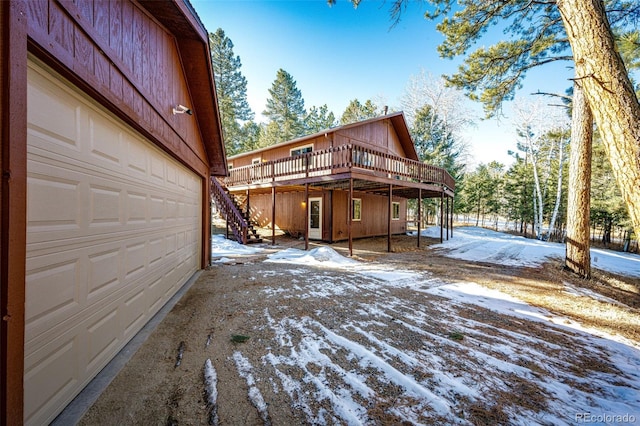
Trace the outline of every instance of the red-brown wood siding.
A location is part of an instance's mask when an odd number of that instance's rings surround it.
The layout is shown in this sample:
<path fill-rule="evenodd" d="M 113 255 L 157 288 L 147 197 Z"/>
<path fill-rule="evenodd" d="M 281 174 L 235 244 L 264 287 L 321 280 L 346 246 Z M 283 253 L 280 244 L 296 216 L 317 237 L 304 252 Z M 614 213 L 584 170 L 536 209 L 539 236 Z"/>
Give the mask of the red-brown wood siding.
<path fill-rule="evenodd" d="M 361 199 L 361 221 L 352 221 L 352 238 L 369 237 L 387 235 L 388 217 L 388 197 L 386 196 L 354 192 L 353 199 Z M 339 241 L 348 239 L 348 191 L 337 191 L 333 191 L 333 207 L 332 211 L 333 215 L 333 233 L 332 237 L 333 241 Z M 406 232 L 406 213 L 407 199 L 393 197 L 392 201 L 400 203 L 400 219 L 391 221 L 391 234 L 398 234 Z"/>
<path fill-rule="evenodd" d="M 394 127 L 388 119 L 363 123 L 362 125 L 350 126 L 331 131 L 324 135 L 295 140 L 289 143 L 279 144 L 269 148 L 235 156 L 230 161 L 234 168 L 250 165 L 254 159 L 258 158 L 264 162 L 289 157 L 291 149 L 306 146 L 313 144 L 313 151 L 320 151 L 335 146 L 354 144 L 372 148 L 382 152 L 403 157 L 407 156 Z"/>
<path fill-rule="evenodd" d="M 384 153 L 405 157 L 405 153 L 400 143 L 394 128 L 388 120 L 384 120 L 365 124 L 367 125 L 352 127 L 337 131 L 335 135 L 336 146 L 351 143 L 373 148 Z"/>
<path fill-rule="evenodd" d="M 309 198 L 323 197 L 323 216 L 322 225 L 324 241 L 339 241 L 348 239 L 347 221 L 348 213 L 348 191 L 310 191 Z M 352 234 L 353 238 L 380 236 L 387 234 L 387 223 L 388 197 L 379 195 L 355 192 L 353 197 L 362 199 L 362 221 L 352 221 Z M 279 192 L 276 196 L 276 224 L 278 228 L 296 236 L 301 236 L 305 234 L 305 195 L 303 190 L 298 192 Z M 272 199 L 270 194 L 250 194 L 251 219 L 263 227 L 271 227 L 271 205 Z M 392 233 L 397 234 L 406 232 L 406 199 L 393 197 L 393 202 L 400 202 L 400 219 L 392 221 Z"/>
<path fill-rule="evenodd" d="M 292 143 L 280 145 L 277 145 L 269 149 L 237 156 L 233 158 L 232 162 L 234 168 L 251 165 L 253 160 L 258 158 L 263 162 L 289 157 L 292 149 L 313 145 L 313 151 L 318 151 L 326 149 L 332 146 L 331 138 L 332 134 L 328 134 L 327 137 L 323 136 L 315 137 Z"/>
<path fill-rule="evenodd" d="M 192 108 L 194 100 L 190 93 L 175 37 L 162 25 L 137 4 L 127 1 L 96 1 L 58 2 L 54 0 L 27 1 L 27 15 L 33 50 L 38 56 L 84 90 L 102 102 L 106 101 L 111 110 L 190 168 L 203 176 L 209 176 L 209 161 L 195 115 L 173 114 L 171 109 L 180 103 Z"/>
<path fill-rule="evenodd" d="M 2 137 L 0 141 L 2 178 L 1 196 L 0 245 L 0 425 L 21 424 L 23 420 L 24 326 L 25 304 L 26 205 L 27 133 L 26 125 L 27 73 L 27 32 L 26 9 L 28 2 L 4 2 L 0 3 L 0 121 Z"/>
<path fill-rule="evenodd" d="M 304 190 L 297 192 L 278 192 L 276 195 L 276 224 L 278 228 L 295 236 L 304 235 L 305 229 L 305 195 Z M 271 194 L 250 194 L 250 200 L 251 218 L 262 227 L 271 227 L 271 208 L 272 198 Z M 309 191 L 309 198 L 322 197 L 322 192 L 318 191 Z"/>

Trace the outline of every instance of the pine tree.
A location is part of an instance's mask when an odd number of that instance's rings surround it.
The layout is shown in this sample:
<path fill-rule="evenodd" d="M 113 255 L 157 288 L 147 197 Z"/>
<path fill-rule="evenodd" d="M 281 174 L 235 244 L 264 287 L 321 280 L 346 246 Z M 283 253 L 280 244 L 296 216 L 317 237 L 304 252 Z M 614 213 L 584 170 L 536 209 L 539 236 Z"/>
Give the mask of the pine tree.
<path fill-rule="evenodd" d="M 239 152 L 247 152 L 252 151 L 259 148 L 260 146 L 261 127 L 253 121 L 246 121 L 241 130 L 242 137 L 242 141 L 239 147 Z"/>
<path fill-rule="evenodd" d="M 244 137 L 241 121 L 253 120 L 254 115 L 249 106 L 247 99 L 247 81 L 240 71 L 241 65 L 240 57 L 234 55 L 232 42 L 220 27 L 215 33 L 209 33 L 210 50 L 222 127 L 227 155 L 232 155 L 241 151 Z"/>
<path fill-rule="evenodd" d="M 599 135 L 594 136 L 593 153 L 593 166 L 591 172 L 592 179 L 591 194 L 591 222 L 593 227 L 601 227 L 603 231 L 602 234 L 602 242 L 606 244 L 610 243 L 612 230 L 615 226 L 630 230 L 631 224 L 622 199 L 620 191 L 616 184 L 612 173 L 610 164 L 606 159 L 606 155 L 604 151 L 604 146 Z"/>
<path fill-rule="evenodd" d="M 418 155 L 419 160 L 428 164 L 444 168 L 457 180 L 461 175 L 465 165 L 459 161 L 461 153 L 461 142 L 455 138 L 452 129 L 448 128 L 447 123 L 439 117 L 429 105 L 425 105 L 416 112 L 413 125 L 411 129 L 411 133 Z"/>
<path fill-rule="evenodd" d="M 572 124 L 570 148 L 569 181 L 569 189 L 567 203 L 567 229 L 565 267 L 584 278 L 589 278 L 591 274 L 590 255 L 590 228 L 589 224 L 590 214 L 591 163 L 592 157 L 593 122 L 592 111 L 580 85 L 576 83 L 573 90 L 572 105 Z"/>
<path fill-rule="evenodd" d="M 261 146 L 268 146 L 274 143 L 290 140 L 305 134 L 304 118 L 306 114 L 303 97 L 292 76 L 283 69 L 279 69 L 271 88 L 269 90 L 270 98 L 267 99 L 266 109 L 263 113 L 269 120 L 270 125 L 268 135 L 261 142 Z"/>
<path fill-rule="evenodd" d="M 328 110 L 328 106 L 325 104 L 318 108 L 314 106 L 310 109 L 304 120 L 305 129 L 307 134 L 311 134 L 325 130 L 336 126 L 336 119 L 334 113 Z"/>
<path fill-rule="evenodd" d="M 640 69 L 640 29 L 635 29 L 633 30 L 624 32 L 617 37 L 618 44 L 620 53 L 625 63 L 627 69 L 631 72 L 631 71 Z"/>
<path fill-rule="evenodd" d="M 341 117 L 340 122 L 341 125 L 344 125 L 357 122 L 378 116 L 377 108 L 371 100 L 367 100 L 363 105 L 357 99 L 353 99 L 346 108 Z"/>
<path fill-rule="evenodd" d="M 504 187 L 505 201 L 507 207 L 506 212 L 507 218 L 515 221 L 517 225 L 516 230 L 526 235 L 527 223 L 533 223 L 533 217 L 534 213 L 530 195 L 533 190 L 533 175 L 531 167 L 527 160 L 516 153 L 511 153 L 515 157 L 515 162 L 505 174 L 505 183 Z"/>
<path fill-rule="evenodd" d="M 485 219 L 487 214 L 493 215 L 494 219 L 502 213 L 504 181 L 503 164 L 494 161 L 488 164 L 479 164 L 473 172 L 465 174 L 464 179 L 464 188 L 460 196 L 463 200 L 459 207 L 465 206 L 463 211 L 474 213 L 476 217 L 475 226 L 485 226 Z"/>

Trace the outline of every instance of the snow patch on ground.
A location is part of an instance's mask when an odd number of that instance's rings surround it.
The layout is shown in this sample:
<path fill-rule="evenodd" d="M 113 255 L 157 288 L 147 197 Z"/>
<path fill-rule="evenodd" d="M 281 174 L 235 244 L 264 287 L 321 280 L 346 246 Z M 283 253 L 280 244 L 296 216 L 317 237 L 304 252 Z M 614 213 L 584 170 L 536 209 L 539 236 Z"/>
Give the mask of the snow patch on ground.
<path fill-rule="evenodd" d="M 213 234 L 211 241 L 211 246 L 212 258 L 220 258 L 226 256 L 236 256 L 251 255 L 262 252 L 264 248 L 253 245 L 243 245 L 234 240 L 228 239 L 223 234 Z"/>
<path fill-rule="evenodd" d="M 248 392 L 249 399 L 257 410 L 265 425 L 270 425 L 271 423 L 267 409 L 267 405 L 264 400 L 262 394 L 256 385 L 256 382 L 252 373 L 253 369 L 248 359 L 243 356 L 238 350 L 233 355 L 233 359 L 235 362 L 239 375 L 245 379 L 249 389 Z"/>

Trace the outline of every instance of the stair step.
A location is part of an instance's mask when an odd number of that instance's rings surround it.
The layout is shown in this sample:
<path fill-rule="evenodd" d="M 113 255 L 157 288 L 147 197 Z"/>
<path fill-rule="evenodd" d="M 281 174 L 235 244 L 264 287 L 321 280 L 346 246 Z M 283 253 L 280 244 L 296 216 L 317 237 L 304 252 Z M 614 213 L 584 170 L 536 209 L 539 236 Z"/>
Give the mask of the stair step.
<path fill-rule="evenodd" d="M 244 220 L 244 224 L 236 224 L 237 219 L 233 221 L 232 227 L 235 235 L 241 235 L 246 232 L 246 244 L 259 243 L 263 241 L 252 223 L 248 212 L 244 212 L 241 206 L 245 202 L 239 197 L 231 195 L 220 181 L 216 180 L 212 185 L 212 194 L 215 201 L 220 207 L 220 212 L 224 215 L 229 215 L 231 211 L 228 207 L 230 203 L 238 211 L 234 214 L 240 213 Z"/>

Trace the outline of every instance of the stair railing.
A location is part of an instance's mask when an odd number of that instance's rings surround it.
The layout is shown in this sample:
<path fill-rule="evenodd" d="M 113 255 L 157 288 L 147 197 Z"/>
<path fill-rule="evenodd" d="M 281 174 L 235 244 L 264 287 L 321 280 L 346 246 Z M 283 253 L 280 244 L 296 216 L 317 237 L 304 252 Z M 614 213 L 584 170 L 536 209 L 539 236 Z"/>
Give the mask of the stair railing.
<path fill-rule="evenodd" d="M 247 244 L 248 232 L 248 222 L 236 206 L 230 196 L 216 177 L 211 176 L 211 190 L 212 196 L 227 222 L 227 226 L 230 227 L 238 242 L 243 244 Z"/>

